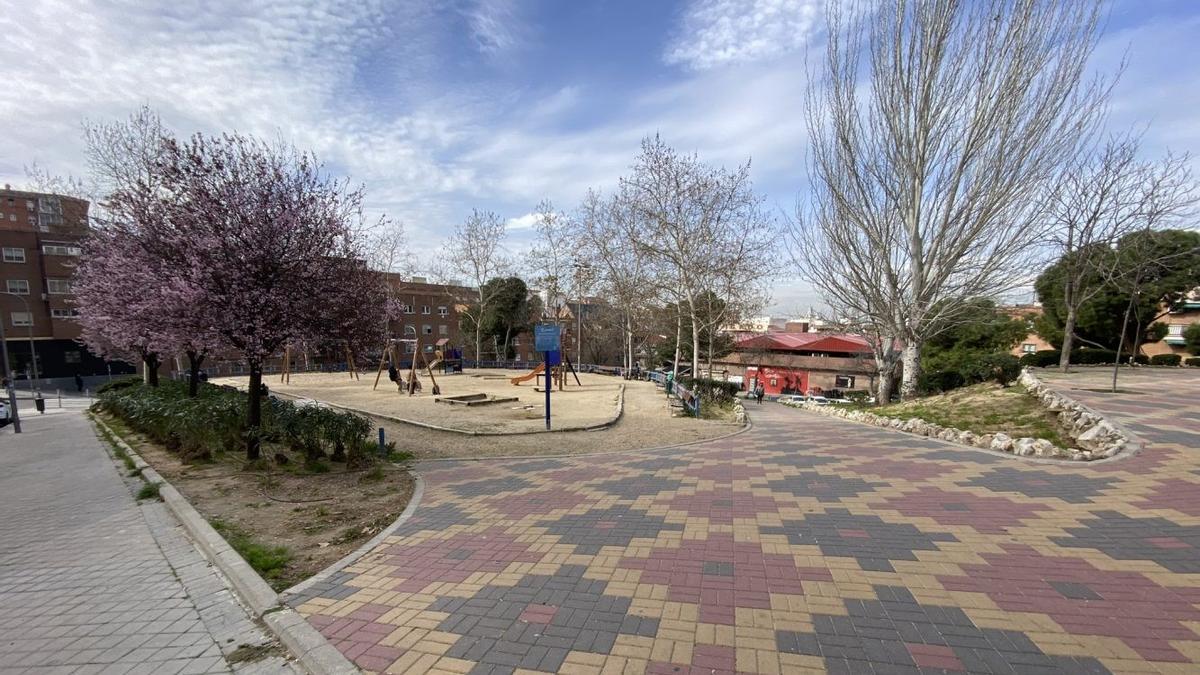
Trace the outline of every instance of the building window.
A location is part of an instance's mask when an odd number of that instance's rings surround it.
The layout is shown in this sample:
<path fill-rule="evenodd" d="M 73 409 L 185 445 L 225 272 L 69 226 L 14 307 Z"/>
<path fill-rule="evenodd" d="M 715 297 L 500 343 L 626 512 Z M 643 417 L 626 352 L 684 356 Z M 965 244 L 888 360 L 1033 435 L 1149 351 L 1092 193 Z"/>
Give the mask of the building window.
<path fill-rule="evenodd" d="M 66 279 L 47 279 L 47 291 L 51 294 L 70 294 L 72 290 L 71 281 Z"/>
<path fill-rule="evenodd" d="M 21 295 L 28 295 L 30 291 L 29 282 L 26 280 L 10 279 L 6 281 L 6 292 L 10 294 Z"/>
<path fill-rule="evenodd" d="M 422 312 L 420 312 L 424 315 L 429 315 L 431 312 L 430 306 L 426 305 L 422 305 Z"/>
<path fill-rule="evenodd" d="M 853 389 L 855 382 L 855 376 L 837 375 L 835 378 L 835 387 L 841 389 Z"/>
<path fill-rule="evenodd" d="M 404 327 L 403 331 L 405 335 L 416 335 L 416 330 L 415 326 L 409 325 Z"/>
<path fill-rule="evenodd" d="M 406 304 L 401 304 L 401 311 L 405 314 L 413 314 L 413 309 L 412 305 Z"/>
<path fill-rule="evenodd" d="M 70 319 L 79 317 L 79 310 L 75 309 L 66 309 L 55 308 L 51 309 L 51 318 L 60 319 Z"/>
<path fill-rule="evenodd" d="M 35 205 L 33 201 L 31 200 L 26 200 L 26 206 L 27 210 L 33 210 L 35 209 Z"/>
<path fill-rule="evenodd" d="M 448 335 L 448 326 L 443 324 L 439 326 L 439 335 Z"/>
<path fill-rule="evenodd" d="M 448 307 L 442 306 L 438 306 L 438 312 L 439 316 L 443 317 L 447 317 L 449 313 Z"/>
<path fill-rule="evenodd" d="M 17 219 L 17 217 L 15 213 L 10 213 L 9 216 L 9 220 L 14 223 Z"/>
<path fill-rule="evenodd" d="M 422 327 L 422 334 L 429 335 L 433 334 L 433 329 L 431 325 L 425 323 Z"/>
<path fill-rule="evenodd" d="M 415 342 L 405 342 L 405 353 L 414 354 L 416 350 L 416 346 Z"/>
<path fill-rule="evenodd" d="M 426 353 L 431 353 L 435 350 L 433 345 L 425 345 L 423 349 Z"/>
<path fill-rule="evenodd" d="M 80 256 L 80 248 L 76 246 L 57 244 L 46 244 L 42 246 L 44 255 L 71 256 Z"/>
<path fill-rule="evenodd" d="M 1022 353 L 1028 354 L 1035 353 L 1037 350 L 1035 343 L 1022 343 Z"/>
<path fill-rule="evenodd" d="M 1185 326 L 1182 324 L 1169 324 L 1167 336 L 1169 337 L 1182 338 Z"/>
<path fill-rule="evenodd" d="M 76 350 L 66 351 L 63 354 L 64 363 L 68 363 L 77 364 L 81 363 L 81 352 Z"/>
<path fill-rule="evenodd" d="M 32 314 L 29 312 L 11 312 L 11 322 L 13 326 L 33 326 L 33 321 Z"/>
<path fill-rule="evenodd" d="M 3 247 L 3 262 L 8 263 L 22 263 L 26 262 L 25 251 L 23 248 L 17 248 Z"/>

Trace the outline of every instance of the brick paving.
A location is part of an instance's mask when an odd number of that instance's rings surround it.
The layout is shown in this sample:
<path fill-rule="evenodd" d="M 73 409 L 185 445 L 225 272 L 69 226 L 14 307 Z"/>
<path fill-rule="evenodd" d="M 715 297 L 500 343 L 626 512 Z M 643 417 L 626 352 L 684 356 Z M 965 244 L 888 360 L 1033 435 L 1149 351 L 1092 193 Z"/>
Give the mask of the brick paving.
<path fill-rule="evenodd" d="M 278 655 L 230 666 L 225 657 L 242 645 L 273 644 L 235 599 L 225 581 L 196 550 L 161 502 L 136 503 L 132 493 L 139 482 L 122 476 L 78 407 L 40 416 L 32 413 L 23 418 L 23 435 L 14 435 L 10 426 L 0 433 L 0 673 L 291 673 L 292 666 Z"/>
<path fill-rule="evenodd" d="M 1006 673 L 1200 673 L 1200 373 L 1154 371 L 1126 377 L 1119 397 L 1086 390 L 1101 387 L 1102 373 L 1090 372 L 1057 385 L 1133 430 L 1147 443 L 1141 455 L 1116 462 L 1089 465 L 1036 463 L 776 406 L 752 407 L 755 429 L 737 436 L 686 447 L 574 458 L 421 463 L 426 492 L 414 516 L 376 548 L 326 581 L 288 600 L 336 646 L 365 670 L 395 673 L 912 673 L 941 672 Z"/>

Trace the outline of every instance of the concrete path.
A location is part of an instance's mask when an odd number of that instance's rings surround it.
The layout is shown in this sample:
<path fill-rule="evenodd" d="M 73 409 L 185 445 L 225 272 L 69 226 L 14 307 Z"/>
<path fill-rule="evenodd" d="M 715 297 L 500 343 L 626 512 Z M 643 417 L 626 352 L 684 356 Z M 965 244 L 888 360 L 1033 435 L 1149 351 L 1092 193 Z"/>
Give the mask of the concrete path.
<path fill-rule="evenodd" d="M 866 673 L 958 672 L 1005 673 L 1200 672 L 1200 376 L 1160 372 L 1124 383 L 1133 393 L 1117 397 L 1083 392 L 1097 408 L 1109 408 L 1149 443 L 1140 456 L 1107 464 L 1041 464 L 768 404 L 750 407 L 756 428 L 737 437 L 682 448 L 559 459 L 424 463 L 425 497 L 412 518 L 387 540 L 331 579 L 289 599 L 331 642 L 365 669 L 390 672 L 755 673 L 837 672 Z"/>
<path fill-rule="evenodd" d="M 293 672 L 290 663 L 273 654 L 248 661 L 238 659 L 250 650 L 238 647 L 274 644 L 238 603 L 226 583 L 191 544 L 165 507 L 157 501 L 138 504 L 132 494 L 141 480 L 123 478 L 77 404 L 73 401 L 40 416 L 30 410 L 22 415 L 24 434 L 14 435 L 11 426 L 0 430 L 0 673 L 170 673 Z"/>

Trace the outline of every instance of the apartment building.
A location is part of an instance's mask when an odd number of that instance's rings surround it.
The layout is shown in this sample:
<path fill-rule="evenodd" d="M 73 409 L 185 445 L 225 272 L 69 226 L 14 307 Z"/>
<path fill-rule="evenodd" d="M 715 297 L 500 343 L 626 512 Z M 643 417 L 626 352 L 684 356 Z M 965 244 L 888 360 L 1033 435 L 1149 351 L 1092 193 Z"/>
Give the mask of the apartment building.
<path fill-rule="evenodd" d="M 110 364 L 90 353 L 78 340 L 80 333 L 72 292 L 72 279 L 81 251 L 81 242 L 87 233 L 89 203 L 85 200 L 60 195 L 14 190 L 6 184 L 0 192 L 0 319 L 3 325 L 12 368 L 18 379 L 32 379 L 35 369 L 40 380 L 108 374 L 130 372 L 130 367 L 122 362 Z"/>

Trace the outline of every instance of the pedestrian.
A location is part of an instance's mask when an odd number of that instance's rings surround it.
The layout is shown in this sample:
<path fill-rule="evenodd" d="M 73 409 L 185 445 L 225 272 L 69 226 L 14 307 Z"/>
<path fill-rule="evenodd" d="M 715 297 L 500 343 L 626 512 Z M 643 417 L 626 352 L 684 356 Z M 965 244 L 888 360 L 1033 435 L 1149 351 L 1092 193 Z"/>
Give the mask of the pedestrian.
<path fill-rule="evenodd" d="M 762 403 L 765 392 L 764 386 L 760 383 L 757 387 L 755 392 L 756 396 L 757 404 L 761 405 Z"/>
<path fill-rule="evenodd" d="M 84 386 L 84 381 L 82 377 L 78 372 L 74 376 L 74 381 L 77 388 L 77 393 L 82 393 Z"/>

